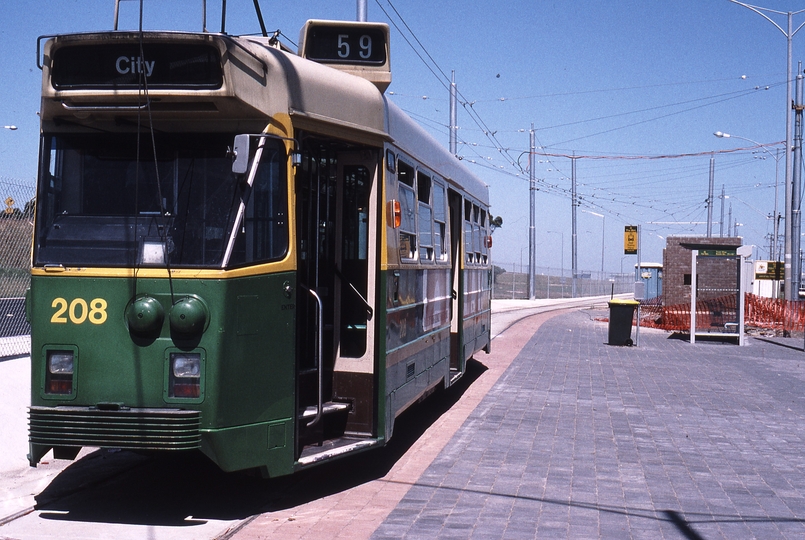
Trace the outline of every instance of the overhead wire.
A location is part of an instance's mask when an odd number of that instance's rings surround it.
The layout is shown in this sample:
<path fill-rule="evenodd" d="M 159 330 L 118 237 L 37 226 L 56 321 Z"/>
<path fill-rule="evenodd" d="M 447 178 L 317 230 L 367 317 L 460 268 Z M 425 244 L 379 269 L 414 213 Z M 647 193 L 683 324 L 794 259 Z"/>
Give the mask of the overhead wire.
<path fill-rule="evenodd" d="M 524 175 L 527 171 L 518 158 L 512 155 L 513 149 L 501 143 L 497 136 L 498 131 L 491 128 L 474 107 L 477 102 L 528 99 L 568 94 L 550 94 L 490 100 L 470 100 L 457 88 L 461 105 L 475 125 L 489 142 L 491 146 L 470 142 L 459 136 L 459 143 L 479 159 L 475 160 L 457 156 L 475 165 L 525 181 Z M 750 90 L 742 90 L 679 102 L 561 124 L 534 128 L 535 132 L 632 115 L 694 103 L 701 104 L 567 140 L 545 146 L 538 140 L 540 149 L 555 148 L 561 145 L 613 132 L 751 95 L 762 89 L 767 90 L 785 83 L 777 83 L 764 86 L 757 86 Z M 582 206 L 586 204 L 615 216 L 622 216 L 622 212 L 602 207 L 598 201 L 641 207 L 671 215 L 688 208 L 690 212 L 700 211 L 703 207 L 701 198 L 694 199 L 695 195 L 691 195 L 689 204 L 681 201 L 664 209 L 654 208 L 661 203 L 668 205 L 668 201 L 657 198 L 638 200 L 639 196 L 627 193 L 625 201 L 616 199 L 624 194 L 597 185 L 583 184 L 591 188 L 593 193 L 584 195 L 576 194 L 576 204 Z M 395 20 L 379 0 L 375 0 L 388 19 L 443 88 L 448 91 L 452 82 L 391 0 L 385 0 L 400 23 Z M 572 156 L 566 153 L 544 151 L 538 154 L 546 158 L 546 162 L 561 174 L 564 166 L 558 166 L 556 159 L 587 159 L 616 161 L 661 160 L 688 158 L 739 152 L 781 143 L 773 143 L 756 147 L 671 155 L 640 156 L 610 155 L 582 155 Z M 537 179 L 537 189 L 564 197 L 572 197 L 571 190 L 543 179 Z M 495 149 L 513 171 L 489 163 L 494 159 L 489 156 L 482 156 L 478 149 Z M 405 111 L 441 131 L 450 127 L 417 114 Z M 571 92 L 575 94 L 622 90 L 617 88 Z M 647 87 L 678 85 L 686 83 L 668 83 Z M 417 98 L 430 99 L 426 96 L 416 96 Z M 646 88 L 640 86 L 632 89 Z"/>

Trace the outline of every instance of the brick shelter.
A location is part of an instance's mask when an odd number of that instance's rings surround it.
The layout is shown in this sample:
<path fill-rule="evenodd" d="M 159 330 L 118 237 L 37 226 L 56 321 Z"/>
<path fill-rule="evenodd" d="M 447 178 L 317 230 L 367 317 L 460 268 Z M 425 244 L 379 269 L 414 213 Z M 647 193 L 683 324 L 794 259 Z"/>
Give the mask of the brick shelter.
<path fill-rule="evenodd" d="M 715 237 L 669 236 L 666 240 L 666 246 L 663 256 L 663 265 L 664 269 L 663 284 L 664 305 L 689 304 L 691 300 L 690 290 L 691 278 L 691 250 L 682 245 L 692 245 L 738 248 L 742 245 L 742 237 Z M 699 257 L 697 264 L 697 300 L 705 300 L 734 293 L 737 288 L 737 263 L 735 258 Z"/>

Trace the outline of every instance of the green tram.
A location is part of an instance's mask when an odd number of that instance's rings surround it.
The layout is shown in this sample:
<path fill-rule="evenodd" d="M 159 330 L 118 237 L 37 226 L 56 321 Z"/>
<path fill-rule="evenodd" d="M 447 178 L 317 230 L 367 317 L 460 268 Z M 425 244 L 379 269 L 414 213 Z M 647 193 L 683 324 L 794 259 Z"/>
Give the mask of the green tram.
<path fill-rule="evenodd" d="M 149 452 L 200 451 L 225 471 L 257 469 L 266 477 L 284 475 L 327 460 L 383 445 L 392 435 L 395 418 L 409 406 L 460 378 L 471 355 L 490 348 L 491 246 L 488 187 L 383 95 L 390 81 L 388 26 L 376 23 L 310 21 L 303 27 L 298 54 L 268 37 L 235 37 L 223 33 L 109 32 L 42 37 L 41 143 L 31 286 L 25 306 L 33 329 L 29 461 L 33 467 L 52 449 L 56 459 L 74 459 L 82 446 Z"/>

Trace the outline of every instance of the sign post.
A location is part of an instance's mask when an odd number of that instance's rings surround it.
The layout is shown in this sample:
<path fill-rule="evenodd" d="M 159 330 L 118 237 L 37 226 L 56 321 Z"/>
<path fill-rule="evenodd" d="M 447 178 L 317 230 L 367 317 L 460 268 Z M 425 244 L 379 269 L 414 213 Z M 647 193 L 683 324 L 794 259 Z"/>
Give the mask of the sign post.
<path fill-rule="evenodd" d="M 637 272 L 640 273 L 639 230 L 639 226 L 633 225 L 626 225 L 624 232 L 624 255 L 637 255 Z M 634 299 L 639 301 L 644 299 L 644 289 L 642 281 L 634 280 Z M 638 302 L 637 311 L 637 323 L 635 341 L 635 345 L 639 347 L 640 315 L 640 306 Z"/>

